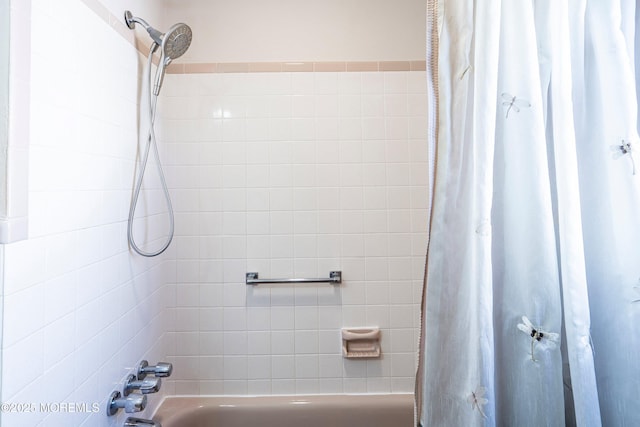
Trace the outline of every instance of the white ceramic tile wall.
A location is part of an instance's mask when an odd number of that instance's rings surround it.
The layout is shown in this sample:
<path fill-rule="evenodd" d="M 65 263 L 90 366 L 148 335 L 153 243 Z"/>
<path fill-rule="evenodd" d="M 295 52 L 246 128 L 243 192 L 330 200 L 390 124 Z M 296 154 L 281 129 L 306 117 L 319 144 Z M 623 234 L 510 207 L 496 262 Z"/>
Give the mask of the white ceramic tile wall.
<path fill-rule="evenodd" d="M 122 426 L 124 414 L 109 419 L 105 414 L 106 400 L 112 390 L 121 389 L 123 379 L 144 356 L 153 362 L 166 355 L 167 339 L 165 331 L 173 328 L 166 306 L 173 303 L 173 287 L 175 264 L 169 260 L 175 256 L 147 260 L 129 254 L 126 241 L 126 221 L 135 163 L 138 78 L 142 61 L 133 47 L 82 2 L 32 0 L 31 104 L 29 158 L 29 239 L 3 246 L 4 309 L 2 353 L 2 401 L 36 405 L 33 413 L 2 411 L 0 422 L 3 426 Z M 99 413 L 41 410 L 40 404 L 99 404 Z M 164 393 L 171 393 L 172 384 L 166 384 L 161 394 L 150 396 L 148 410 L 141 415 L 149 415 Z M 162 235 L 162 231 L 151 226 L 150 236 Z"/>
<path fill-rule="evenodd" d="M 197 74 L 167 76 L 161 108 L 163 137 L 169 182 L 176 202 L 177 233 L 175 241 L 177 255 L 176 318 L 174 364 L 175 392 L 187 394 L 255 394 L 395 392 L 412 392 L 418 327 L 419 298 L 426 246 L 427 171 L 425 74 L 421 72 Z M 340 327 L 379 326 L 382 330 L 382 360 L 356 361 L 341 359 Z M 330 270 L 342 270 L 344 281 L 340 287 L 326 284 L 294 287 L 287 285 L 247 287 L 244 283 L 245 271 L 258 271 L 261 277 L 325 277 Z"/>

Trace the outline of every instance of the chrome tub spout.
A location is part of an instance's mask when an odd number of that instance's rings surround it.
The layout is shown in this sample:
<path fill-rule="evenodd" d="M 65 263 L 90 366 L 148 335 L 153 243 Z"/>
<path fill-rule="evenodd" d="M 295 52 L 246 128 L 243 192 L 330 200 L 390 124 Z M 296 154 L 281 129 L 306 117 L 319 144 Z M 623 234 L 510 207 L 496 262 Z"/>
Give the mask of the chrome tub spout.
<path fill-rule="evenodd" d="M 123 427 L 162 427 L 160 423 L 152 420 L 144 419 L 133 417 L 128 417 L 125 421 Z"/>

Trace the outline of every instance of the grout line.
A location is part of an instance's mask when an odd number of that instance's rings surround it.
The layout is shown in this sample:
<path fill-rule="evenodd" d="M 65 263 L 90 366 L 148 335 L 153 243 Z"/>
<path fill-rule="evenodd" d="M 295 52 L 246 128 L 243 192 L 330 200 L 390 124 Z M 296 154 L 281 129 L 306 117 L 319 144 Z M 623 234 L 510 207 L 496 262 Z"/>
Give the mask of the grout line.
<path fill-rule="evenodd" d="M 269 62 L 221 62 L 173 63 L 165 70 L 169 74 L 229 73 L 261 73 L 268 72 L 272 73 L 285 72 L 338 72 L 395 71 L 426 71 L 426 60 L 411 60 L 409 61 L 331 61 L 307 62 L 301 61 Z M 142 54 L 147 56 L 150 43 L 136 39 L 134 32 L 128 29 L 121 18 L 115 16 L 98 0 L 81 0 L 84 4 Z"/>

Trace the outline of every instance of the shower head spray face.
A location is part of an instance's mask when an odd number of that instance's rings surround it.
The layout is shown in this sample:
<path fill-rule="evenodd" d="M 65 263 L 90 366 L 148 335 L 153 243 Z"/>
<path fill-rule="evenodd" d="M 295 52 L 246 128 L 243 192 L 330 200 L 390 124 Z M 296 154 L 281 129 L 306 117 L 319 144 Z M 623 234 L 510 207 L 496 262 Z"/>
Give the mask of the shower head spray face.
<path fill-rule="evenodd" d="M 192 40 L 192 31 L 190 27 L 183 23 L 178 23 L 171 27 L 162 37 L 162 50 L 166 58 L 176 59 L 181 56 L 186 52 L 190 45 Z"/>

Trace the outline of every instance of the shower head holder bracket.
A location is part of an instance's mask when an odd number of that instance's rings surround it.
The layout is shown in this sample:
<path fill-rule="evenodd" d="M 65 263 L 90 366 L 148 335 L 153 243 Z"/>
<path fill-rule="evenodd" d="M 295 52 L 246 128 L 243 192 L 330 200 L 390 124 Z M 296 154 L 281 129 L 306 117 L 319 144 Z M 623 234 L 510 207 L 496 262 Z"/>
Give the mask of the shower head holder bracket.
<path fill-rule="evenodd" d="M 152 27 L 143 19 L 132 15 L 132 13 L 127 9 L 124 13 L 124 18 L 126 26 L 131 30 L 135 29 L 135 24 L 139 24 L 143 26 L 147 31 L 154 31 L 160 35 L 162 34 L 158 32 Z"/>
<path fill-rule="evenodd" d="M 125 22 L 128 28 L 134 30 L 136 21 L 132 14 L 129 10 L 126 10 L 124 13 Z"/>

